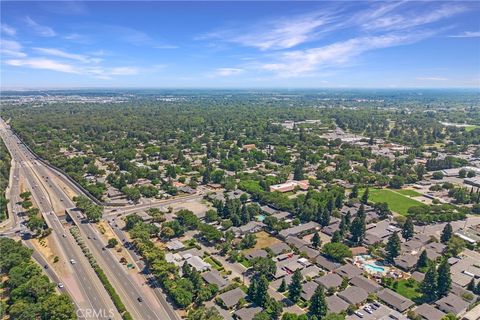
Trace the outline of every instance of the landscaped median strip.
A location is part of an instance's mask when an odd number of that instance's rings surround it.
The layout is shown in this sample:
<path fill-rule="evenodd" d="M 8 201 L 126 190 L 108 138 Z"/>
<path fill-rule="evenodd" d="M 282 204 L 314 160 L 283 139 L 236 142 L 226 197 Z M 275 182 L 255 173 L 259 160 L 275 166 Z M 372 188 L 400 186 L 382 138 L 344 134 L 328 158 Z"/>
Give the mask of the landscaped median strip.
<path fill-rule="evenodd" d="M 98 265 L 95 259 L 83 240 L 80 235 L 78 227 L 70 227 L 70 232 L 82 250 L 82 251 L 87 258 L 90 264 L 96 273 L 101 282 L 111 298 L 114 304 L 118 311 L 121 315 L 124 320 L 133 320 L 133 319 L 113 287 L 109 281 L 107 277 L 103 271 Z"/>

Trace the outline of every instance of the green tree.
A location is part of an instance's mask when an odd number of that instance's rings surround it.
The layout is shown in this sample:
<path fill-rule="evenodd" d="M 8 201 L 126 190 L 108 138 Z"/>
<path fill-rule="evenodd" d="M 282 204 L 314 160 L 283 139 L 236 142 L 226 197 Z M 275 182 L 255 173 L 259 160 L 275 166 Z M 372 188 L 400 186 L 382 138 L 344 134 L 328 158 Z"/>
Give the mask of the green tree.
<path fill-rule="evenodd" d="M 77 319 L 74 306 L 67 295 L 62 294 L 60 295 L 51 295 L 42 303 L 40 312 L 42 320 L 68 320 Z"/>
<path fill-rule="evenodd" d="M 118 242 L 116 238 L 112 238 L 108 239 L 108 246 L 112 248 L 116 246 L 118 243 Z"/>
<path fill-rule="evenodd" d="M 285 292 L 287 289 L 287 285 L 285 279 L 286 278 L 283 278 L 281 283 L 278 289 L 279 292 Z M 472 292 L 475 290 L 471 290 Z M 474 285 L 475 287 L 475 284 Z"/>
<path fill-rule="evenodd" d="M 367 187 L 364 192 L 361 198 L 361 202 L 364 204 L 368 204 L 369 194 L 369 188 Z"/>
<path fill-rule="evenodd" d="M 414 234 L 414 230 L 413 219 L 412 221 L 411 217 L 408 217 L 404 224 L 402 228 L 402 235 L 404 239 L 408 240 L 412 238 Z"/>
<path fill-rule="evenodd" d="M 420 290 L 423 295 L 424 302 L 430 303 L 438 299 L 438 276 L 435 263 L 432 262 L 429 267 L 425 275 L 424 279 L 420 285 Z"/>
<path fill-rule="evenodd" d="M 318 285 L 310 301 L 310 303 L 309 312 L 312 317 L 316 317 L 318 319 L 323 319 L 323 317 L 327 314 L 328 310 L 327 304 L 326 302 L 324 289 L 322 285 Z"/>
<path fill-rule="evenodd" d="M 422 269 L 428 266 L 429 261 L 426 250 L 423 250 L 420 255 L 417 261 L 416 267 L 418 271 L 419 270 Z"/>
<path fill-rule="evenodd" d="M 257 279 L 258 279 L 256 287 L 256 291 L 254 301 L 258 306 L 265 307 L 268 300 L 269 299 L 268 290 L 269 283 L 267 279 L 264 275 L 260 275 Z"/>
<path fill-rule="evenodd" d="M 466 245 L 466 243 L 464 240 L 457 236 L 452 236 L 448 242 L 447 243 L 446 253 L 450 254 L 452 256 L 456 256 L 461 252 L 462 252 Z"/>
<path fill-rule="evenodd" d="M 316 249 L 318 249 L 321 244 L 321 240 L 318 232 L 314 234 L 311 240 L 311 242 L 312 246 Z"/>
<path fill-rule="evenodd" d="M 441 237 L 440 239 L 442 243 L 446 244 L 451 238 L 453 233 L 453 231 L 452 227 L 450 223 L 447 223 L 444 228 L 442 232 Z"/>
<path fill-rule="evenodd" d="M 198 308 L 192 308 L 189 312 L 187 316 L 187 320 L 222 320 L 223 318 L 217 310 L 213 307 L 200 307 Z"/>
<path fill-rule="evenodd" d="M 258 275 L 263 275 L 270 279 L 275 275 L 276 271 L 276 265 L 275 261 L 268 257 L 257 257 L 251 260 L 252 268 L 253 272 Z"/>
<path fill-rule="evenodd" d="M 291 281 L 292 282 L 289 284 L 288 299 L 295 303 L 299 300 L 301 294 L 302 288 L 302 274 L 301 274 L 299 269 L 297 269 L 293 274 Z"/>
<path fill-rule="evenodd" d="M 401 242 L 397 232 L 394 232 L 389 238 L 386 246 L 387 258 L 388 260 L 392 262 L 400 253 L 401 246 Z"/>
<path fill-rule="evenodd" d="M 35 320 L 37 319 L 37 315 L 39 311 L 39 306 L 36 304 L 29 303 L 23 300 L 19 300 L 11 305 L 8 310 L 9 315 L 11 320 Z"/>
<path fill-rule="evenodd" d="M 400 176 L 396 175 L 392 177 L 389 182 L 389 187 L 393 189 L 401 189 L 404 184 L 404 178 Z"/>
<path fill-rule="evenodd" d="M 323 246 L 322 250 L 325 255 L 331 259 L 337 262 L 343 262 L 345 258 L 350 257 L 352 257 L 352 253 L 349 247 L 341 243 L 328 243 Z"/>
<path fill-rule="evenodd" d="M 359 245 L 362 243 L 365 233 L 366 226 L 365 219 L 363 216 L 359 216 L 357 215 L 353 221 L 350 228 L 351 237 L 351 241 L 356 244 Z"/>
<path fill-rule="evenodd" d="M 358 198 L 359 192 L 359 190 L 358 185 L 354 185 L 350 194 L 349 193 L 349 198 L 351 199 Z"/>
<path fill-rule="evenodd" d="M 467 290 L 472 291 L 470 292 L 476 293 L 476 289 L 475 280 L 476 279 L 472 278 L 467 287 Z"/>
<path fill-rule="evenodd" d="M 448 259 L 443 259 L 443 260 L 440 264 L 437 271 L 438 273 L 438 296 L 441 297 L 447 295 L 451 288 L 451 283 L 450 264 L 448 263 Z"/>

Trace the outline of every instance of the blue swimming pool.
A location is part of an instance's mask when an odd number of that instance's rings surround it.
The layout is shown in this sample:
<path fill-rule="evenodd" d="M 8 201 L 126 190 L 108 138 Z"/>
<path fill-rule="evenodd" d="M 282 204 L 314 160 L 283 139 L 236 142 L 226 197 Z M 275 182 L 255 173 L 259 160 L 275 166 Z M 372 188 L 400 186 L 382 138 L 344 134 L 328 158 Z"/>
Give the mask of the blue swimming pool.
<path fill-rule="evenodd" d="M 265 215 L 257 215 L 256 217 L 257 221 L 262 222 L 264 221 L 265 217 Z"/>
<path fill-rule="evenodd" d="M 372 264 L 363 264 L 364 268 L 368 271 L 369 270 L 374 272 L 378 272 L 383 273 L 385 272 L 385 268 L 383 267 Z"/>

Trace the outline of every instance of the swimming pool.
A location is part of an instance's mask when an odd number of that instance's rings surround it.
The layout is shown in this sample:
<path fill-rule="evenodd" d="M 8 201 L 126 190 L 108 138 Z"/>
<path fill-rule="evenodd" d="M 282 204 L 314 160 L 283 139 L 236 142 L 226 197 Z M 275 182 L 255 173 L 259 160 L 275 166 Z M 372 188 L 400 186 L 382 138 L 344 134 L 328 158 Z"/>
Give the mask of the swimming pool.
<path fill-rule="evenodd" d="M 371 264 L 363 264 L 364 268 L 368 271 L 374 272 L 385 273 L 385 268 L 377 265 Z"/>
<path fill-rule="evenodd" d="M 265 215 L 257 215 L 256 217 L 257 221 L 262 222 L 264 221 L 265 217 Z"/>
<path fill-rule="evenodd" d="M 378 262 L 370 260 L 373 258 L 369 255 L 362 255 L 358 257 L 358 260 L 365 271 L 372 273 L 386 273 L 386 268 L 380 265 L 379 264 Z"/>

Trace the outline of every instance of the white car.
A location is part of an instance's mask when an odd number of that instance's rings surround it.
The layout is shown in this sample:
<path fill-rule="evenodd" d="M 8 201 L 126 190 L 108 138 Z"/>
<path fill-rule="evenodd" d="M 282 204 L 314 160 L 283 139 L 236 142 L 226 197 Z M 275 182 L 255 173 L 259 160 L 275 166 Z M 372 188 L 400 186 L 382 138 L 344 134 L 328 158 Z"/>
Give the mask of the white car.
<path fill-rule="evenodd" d="M 64 287 L 63 283 L 59 282 L 61 283 L 58 283 L 58 287 L 61 288 L 63 288 Z"/>
<path fill-rule="evenodd" d="M 359 317 L 362 318 L 364 317 L 364 314 L 358 311 L 353 312 Z"/>
<path fill-rule="evenodd" d="M 70 259 L 70 263 L 73 265 L 77 262 L 73 259 Z"/>

